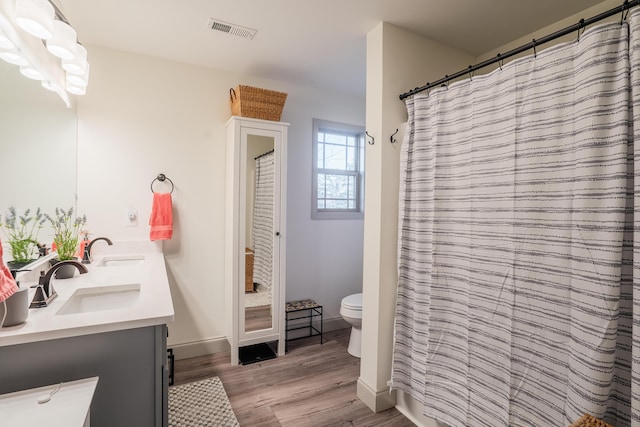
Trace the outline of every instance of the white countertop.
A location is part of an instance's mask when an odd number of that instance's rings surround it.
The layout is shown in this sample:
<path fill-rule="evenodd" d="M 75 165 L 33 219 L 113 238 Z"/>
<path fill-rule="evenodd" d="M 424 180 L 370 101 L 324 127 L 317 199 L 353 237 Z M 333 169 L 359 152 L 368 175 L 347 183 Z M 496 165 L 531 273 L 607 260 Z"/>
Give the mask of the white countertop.
<path fill-rule="evenodd" d="M 58 295 L 47 307 L 30 309 L 27 321 L 20 325 L 0 329 L 0 347 L 4 346 L 69 337 L 165 324 L 173 321 L 174 311 L 163 254 L 159 243 L 149 242 L 114 242 L 113 247 L 98 241 L 93 248 L 94 257 L 91 264 L 86 265 L 89 271 L 85 274 L 76 273 L 73 278 L 60 280 L 52 278 L 51 282 Z M 128 285 L 140 284 L 140 296 L 131 307 L 71 314 L 56 314 L 77 289 Z M 142 263 L 134 265 L 101 266 L 101 260 L 135 256 L 145 258 Z M 38 283 L 21 281 L 20 287 L 30 286 Z M 31 301 L 36 289 L 29 289 L 29 301 Z"/>
<path fill-rule="evenodd" d="M 79 427 L 84 426 L 88 415 L 92 398 L 98 381 L 98 376 L 80 380 L 62 383 L 58 391 L 53 394 L 48 402 L 40 404 L 38 400 L 48 395 L 57 388 L 58 384 L 0 395 L 0 419 L 3 427 L 45 426 L 50 427 Z"/>

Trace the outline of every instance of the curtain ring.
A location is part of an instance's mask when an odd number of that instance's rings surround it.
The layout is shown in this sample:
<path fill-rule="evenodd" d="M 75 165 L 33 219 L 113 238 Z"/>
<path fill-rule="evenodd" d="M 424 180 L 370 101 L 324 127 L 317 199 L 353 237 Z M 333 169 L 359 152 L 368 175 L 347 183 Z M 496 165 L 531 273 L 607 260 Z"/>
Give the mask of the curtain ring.
<path fill-rule="evenodd" d="M 625 0 L 622 6 L 621 7 L 621 19 L 620 24 L 623 25 L 624 21 L 626 21 L 629 12 L 628 5 L 628 0 Z M 626 9 L 627 13 L 625 15 L 625 11 Z"/>
<path fill-rule="evenodd" d="M 499 68 L 502 72 L 503 66 L 503 60 L 501 59 L 501 55 L 499 52 L 497 55 L 497 60 L 499 67 Z"/>
<path fill-rule="evenodd" d="M 579 27 L 577 31 L 577 41 L 578 43 L 580 41 L 581 29 L 583 33 L 584 31 L 584 26 L 585 20 L 583 19 L 582 18 L 579 22 Z"/>
<path fill-rule="evenodd" d="M 536 42 L 535 37 L 532 41 L 533 48 L 534 54 L 534 58 L 538 58 L 537 57 Z"/>
<path fill-rule="evenodd" d="M 470 81 L 472 81 L 474 73 L 474 71 L 472 69 L 472 65 L 470 65 L 468 66 L 469 72 L 469 77 Z"/>
<path fill-rule="evenodd" d="M 445 75 L 444 82 L 443 81 L 442 86 L 446 88 L 448 91 L 449 77 L 448 75 Z"/>

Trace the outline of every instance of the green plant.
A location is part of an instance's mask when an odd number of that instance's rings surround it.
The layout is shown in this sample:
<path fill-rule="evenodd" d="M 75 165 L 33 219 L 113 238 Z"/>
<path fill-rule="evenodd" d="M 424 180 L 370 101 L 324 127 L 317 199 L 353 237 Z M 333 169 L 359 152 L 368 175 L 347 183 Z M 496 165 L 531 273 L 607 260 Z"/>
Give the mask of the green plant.
<path fill-rule="evenodd" d="M 42 227 L 45 219 L 39 208 L 36 211 L 35 215 L 31 215 L 31 209 L 26 209 L 22 215 L 18 215 L 17 211 L 15 207 L 10 207 L 3 223 L 0 217 L 0 226 L 3 230 L 11 249 L 13 261 L 17 263 L 26 263 L 30 261 L 38 244 L 37 237 L 39 231 Z"/>
<path fill-rule="evenodd" d="M 53 241 L 56 246 L 56 251 L 58 255 L 58 259 L 61 261 L 73 259 L 78 248 L 79 238 L 79 234 L 82 227 L 86 222 L 86 216 L 73 218 L 73 206 L 68 211 L 58 208 L 55 211 L 56 216 L 53 218 L 47 214 L 45 214 L 46 219 L 50 221 L 53 231 Z"/>

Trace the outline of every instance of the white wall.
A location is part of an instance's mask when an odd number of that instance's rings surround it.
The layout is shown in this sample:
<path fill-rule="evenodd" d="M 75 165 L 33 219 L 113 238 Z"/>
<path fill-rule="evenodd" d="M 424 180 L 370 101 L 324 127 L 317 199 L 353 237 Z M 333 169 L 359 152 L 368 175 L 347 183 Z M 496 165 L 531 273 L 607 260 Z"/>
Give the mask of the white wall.
<path fill-rule="evenodd" d="M 364 124 L 364 99 L 337 95 L 318 90 L 97 47 L 89 46 L 92 68 L 91 83 L 86 95 L 78 101 L 78 204 L 80 213 L 87 213 L 89 230 L 96 236 L 107 236 L 115 240 L 148 239 L 148 225 L 152 196 L 149 186 L 158 173 L 165 173 L 174 183 L 174 238 L 163 244 L 176 315 L 174 324 L 170 326 L 169 345 L 180 349 L 177 357 L 224 349 L 224 245 L 225 123 L 231 115 L 228 100 L 229 88 L 241 83 L 289 93 L 282 120 L 289 122 L 288 185 L 287 299 L 314 298 L 324 305 L 327 318 L 339 315 L 339 298 L 361 287 L 362 222 L 319 222 L 310 220 L 311 138 L 312 118 L 316 118 Z M 125 214 L 129 208 L 138 209 L 139 218 L 138 227 L 125 227 Z M 158 192 L 167 189 L 156 181 L 154 187 Z"/>
<path fill-rule="evenodd" d="M 406 108 L 398 95 L 408 90 L 439 78 L 451 69 L 459 69 L 473 63 L 474 57 L 386 23 L 382 23 L 367 34 L 367 127 L 377 144 L 367 147 L 365 210 L 365 249 L 364 260 L 363 341 L 360 377 L 358 381 L 358 395 L 372 410 L 379 411 L 394 405 L 396 400 L 389 393 L 387 382 L 390 378 L 397 277 L 397 238 L 400 141 L 392 145 L 389 140 L 390 135 L 407 119 Z"/>

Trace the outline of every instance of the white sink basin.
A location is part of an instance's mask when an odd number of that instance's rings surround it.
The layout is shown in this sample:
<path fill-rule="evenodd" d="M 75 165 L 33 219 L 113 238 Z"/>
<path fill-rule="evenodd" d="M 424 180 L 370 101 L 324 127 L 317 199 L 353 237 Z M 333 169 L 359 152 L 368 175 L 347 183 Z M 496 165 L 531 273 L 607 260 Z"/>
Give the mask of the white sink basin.
<path fill-rule="evenodd" d="M 55 315 L 64 315 L 93 312 L 127 308 L 131 307 L 138 301 L 140 294 L 140 284 L 131 284 L 82 288 L 77 289 L 66 302 L 58 311 Z"/>
<path fill-rule="evenodd" d="M 126 266 L 137 265 L 142 264 L 145 260 L 144 256 L 138 256 L 134 255 L 132 256 L 110 257 L 106 257 L 101 260 L 97 265 L 99 267 L 109 267 Z"/>

